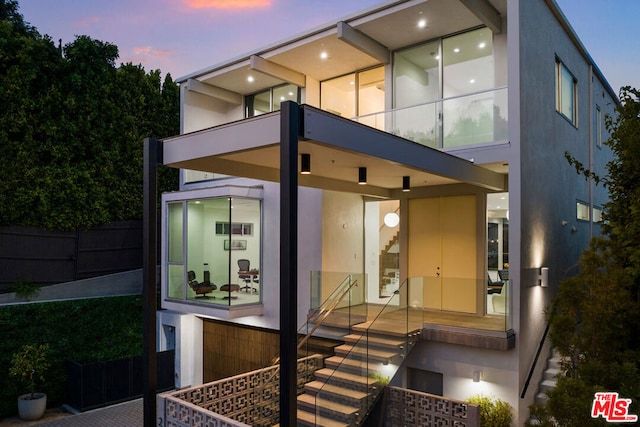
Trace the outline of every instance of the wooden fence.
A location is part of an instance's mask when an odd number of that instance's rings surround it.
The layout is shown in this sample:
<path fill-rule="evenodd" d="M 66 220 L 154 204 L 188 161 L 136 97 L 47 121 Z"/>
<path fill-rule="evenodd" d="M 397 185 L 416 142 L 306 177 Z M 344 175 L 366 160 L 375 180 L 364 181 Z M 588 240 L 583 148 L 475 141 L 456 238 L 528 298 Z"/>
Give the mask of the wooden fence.
<path fill-rule="evenodd" d="M 67 232 L 42 230 L 37 228 L 16 226 L 0 227 L 0 293 L 9 291 L 16 282 L 27 282 L 43 286 L 94 277 L 142 268 L 142 221 L 123 221 L 91 229 Z"/>

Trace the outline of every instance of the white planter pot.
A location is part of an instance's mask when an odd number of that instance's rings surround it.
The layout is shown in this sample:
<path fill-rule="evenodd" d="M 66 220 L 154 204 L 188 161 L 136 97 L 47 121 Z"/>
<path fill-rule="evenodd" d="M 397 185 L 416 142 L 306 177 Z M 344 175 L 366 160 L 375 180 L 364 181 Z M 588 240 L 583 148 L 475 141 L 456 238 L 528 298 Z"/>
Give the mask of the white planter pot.
<path fill-rule="evenodd" d="M 44 414 L 46 410 L 47 398 L 46 393 L 34 393 L 34 398 L 31 400 L 31 393 L 18 396 L 18 410 L 20 418 L 24 420 L 36 420 L 41 418 Z"/>

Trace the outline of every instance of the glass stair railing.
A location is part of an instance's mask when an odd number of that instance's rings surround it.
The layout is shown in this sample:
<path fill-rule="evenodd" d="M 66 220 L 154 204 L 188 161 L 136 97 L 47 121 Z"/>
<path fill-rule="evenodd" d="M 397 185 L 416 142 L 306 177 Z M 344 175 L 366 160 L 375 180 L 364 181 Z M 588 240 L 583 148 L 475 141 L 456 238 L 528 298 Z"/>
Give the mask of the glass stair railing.
<path fill-rule="evenodd" d="M 347 274 L 339 284 L 319 306 L 311 308 L 307 318 L 307 323 L 298 329 L 298 337 L 297 354 L 298 360 L 319 353 L 328 356 L 333 354 L 334 348 L 339 342 L 319 332 L 322 327 L 337 328 L 345 327 L 346 334 L 351 331 L 351 326 L 366 319 L 366 315 L 352 313 L 353 301 L 361 305 L 364 298 L 364 287 L 359 285 L 363 282 L 361 274 Z M 254 393 L 259 396 L 270 383 L 279 380 L 280 366 L 277 367 Z M 272 408 L 265 408 L 255 407 L 253 413 L 254 424 L 258 427 L 271 424 L 262 424 L 259 420 L 268 419 L 262 411 L 270 412 Z M 324 273 L 329 278 L 321 279 L 321 272 L 313 272 L 312 277 L 312 294 L 317 293 L 313 289 L 317 286 L 322 286 L 322 282 L 330 280 L 331 276 L 335 277 L 336 273 Z M 267 366 L 275 366 L 279 364 L 280 358 L 278 353 Z M 299 391 L 304 385 L 304 381 L 299 386 Z M 318 349 L 325 345 L 325 351 Z M 337 308 L 341 311 L 336 313 Z M 337 317 L 332 319 L 333 314 Z"/>
<path fill-rule="evenodd" d="M 408 286 L 406 280 L 377 313 L 369 313 L 372 319 L 352 326 L 350 332 L 343 337 L 345 344 L 335 347 L 335 355 L 325 359 L 325 367 L 314 372 L 316 380 L 306 384 L 304 388 L 305 392 L 298 396 L 298 424 L 312 426 L 358 426 L 362 424 L 380 396 L 385 386 L 393 377 L 404 359 L 418 339 L 422 326 L 422 321 L 411 321 L 408 306 Z"/>

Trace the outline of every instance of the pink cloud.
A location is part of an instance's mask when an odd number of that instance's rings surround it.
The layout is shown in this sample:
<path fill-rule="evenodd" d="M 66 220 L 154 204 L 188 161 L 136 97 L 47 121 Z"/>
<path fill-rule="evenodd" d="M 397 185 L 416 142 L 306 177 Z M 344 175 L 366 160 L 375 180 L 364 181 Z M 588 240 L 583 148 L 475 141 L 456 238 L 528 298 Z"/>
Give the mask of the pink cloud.
<path fill-rule="evenodd" d="M 267 7 L 271 5 L 271 0 L 184 0 L 188 7 L 198 9 L 208 8 L 211 9 L 230 9 L 253 8 Z"/>
<path fill-rule="evenodd" d="M 131 55 L 126 58 L 121 58 L 123 62 L 139 63 L 147 65 L 152 64 L 157 68 L 157 64 L 169 58 L 173 55 L 174 51 L 166 49 L 157 49 L 150 46 L 141 46 L 139 47 L 134 47 Z"/>
<path fill-rule="evenodd" d="M 83 18 L 74 22 L 75 27 L 84 29 L 88 28 L 93 24 L 100 22 L 100 18 L 96 16 L 93 16 L 89 17 Z"/>

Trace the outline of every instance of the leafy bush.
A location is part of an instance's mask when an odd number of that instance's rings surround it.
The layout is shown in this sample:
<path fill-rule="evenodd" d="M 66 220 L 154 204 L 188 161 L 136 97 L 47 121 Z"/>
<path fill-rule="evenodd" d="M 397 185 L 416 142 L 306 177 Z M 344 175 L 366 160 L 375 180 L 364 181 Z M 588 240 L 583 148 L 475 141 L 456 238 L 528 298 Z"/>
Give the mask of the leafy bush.
<path fill-rule="evenodd" d="M 40 286 L 36 284 L 28 282 L 22 281 L 18 281 L 10 287 L 10 291 L 15 293 L 17 299 L 24 301 L 29 301 L 38 295 L 40 290 Z"/>
<path fill-rule="evenodd" d="M 32 345 L 49 344 L 48 360 L 50 364 L 46 380 L 40 387 L 47 392 L 49 405 L 55 406 L 66 402 L 66 379 L 65 361 L 72 360 L 85 363 L 130 357 L 142 354 L 142 300 L 140 296 L 117 297 L 27 304 L 0 307 L 0 327 L 3 332 L 0 339 L 0 378 L 8 378 L 11 356 L 27 344 Z M 3 385 L 0 389 L 0 419 L 17 413 L 16 397 L 23 392 L 15 382 L 2 381 Z"/>
<path fill-rule="evenodd" d="M 9 376 L 17 377 L 26 383 L 32 400 L 36 391 L 36 381 L 45 382 L 44 373 L 48 370 L 50 365 L 48 357 L 49 344 L 33 345 L 26 344 L 20 350 L 12 355 L 11 363 L 11 367 L 9 371 Z"/>
<path fill-rule="evenodd" d="M 475 395 L 466 400 L 470 403 L 479 405 L 480 409 L 480 425 L 483 427 L 510 427 L 513 416 L 510 405 L 506 401 L 482 395 Z"/>

